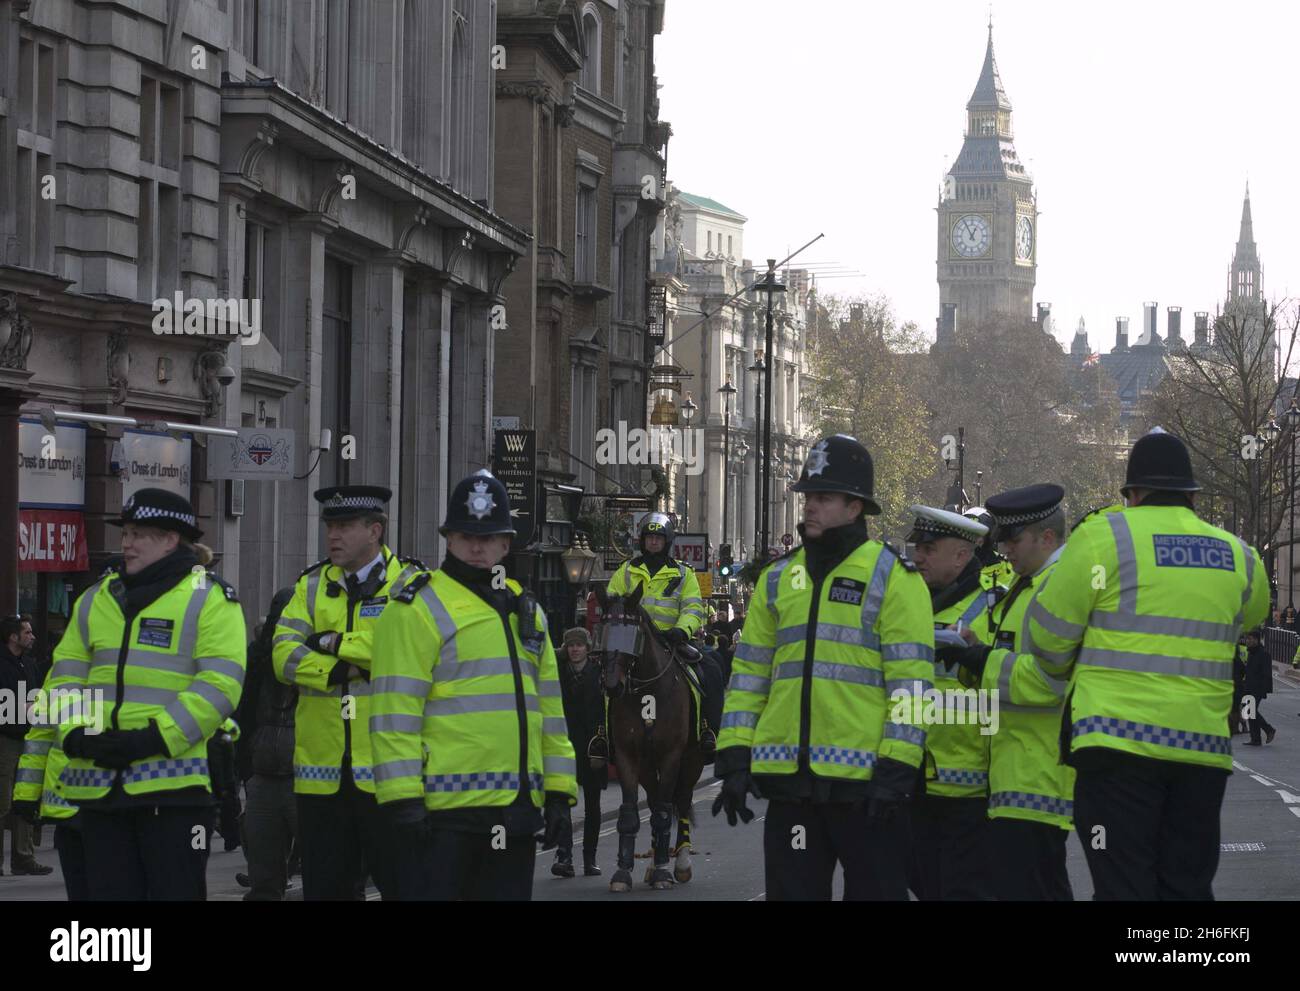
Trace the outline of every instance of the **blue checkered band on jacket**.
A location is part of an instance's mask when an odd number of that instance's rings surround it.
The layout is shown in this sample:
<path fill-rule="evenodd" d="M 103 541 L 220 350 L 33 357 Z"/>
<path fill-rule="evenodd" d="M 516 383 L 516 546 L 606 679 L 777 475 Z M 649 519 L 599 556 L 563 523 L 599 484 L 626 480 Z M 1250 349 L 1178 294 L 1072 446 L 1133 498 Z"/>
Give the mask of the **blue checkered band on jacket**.
<path fill-rule="evenodd" d="M 45 789 L 42 793 L 42 804 L 54 807 L 75 808 L 73 804 L 55 792 Z"/>
<path fill-rule="evenodd" d="M 115 771 L 94 768 L 82 769 L 77 769 L 69 765 L 63 771 L 60 779 L 64 786 L 69 788 L 88 787 L 109 787 L 114 783 Z"/>
<path fill-rule="evenodd" d="M 1011 791 L 993 792 L 988 800 L 990 809 L 1003 807 L 1022 808 L 1072 818 L 1072 802 L 1058 797 Z"/>
<path fill-rule="evenodd" d="M 1230 754 L 1230 739 L 1226 737 L 1179 730 L 1110 717 L 1091 716 L 1075 722 L 1072 728 L 1072 739 L 1093 732 L 1115 737 L 1187 750 L 1216 754 Z"/>
<path fill-rule="evenodd" d="M 174 758 L 146 761 L 133 765 L 123 778 L 124 783 L 136 783 L 144 781 L 181 777 L 198 774 L 208 775 L 208 764 L 206 758 L 194 757 L 196 758 Z"/>
<path fill-rule="evenodd" d="M 837 764 L 861 767 L 873 767 L 876 759 L 876 754 L 872 752 L 829 746 L 810 747 L 810 763 Z M 799 748 L 795 746 L 783 745 L 764 745 L 754 747 L 752 753 L 752 761 L 797 761 Z"/>
<path fill-rule="evenodd" d="M 294 775 L 297 780 L 338 781 L 341 777 L 341 771 L 340 767 L 302 765 L 294 764 Z"/>
<path fill-rule="evenodd" d="M 354 780 L 361 781 L 375 781 L 373 768 L 364 766 L 354 766 L 351 769 Z"/>
<path fill-rule="evenodd" d="M 468 772 L 425 776 L 425 792 L 454 792 L 492 790 L 518 790 L 520 785 L 519 775 L 514 772 Z M 529 789 L 540 791 L 544 790 L 544 778 L 540 775 L 529 775 Z"/>
<path fill-rule="evenodd" d="M 185 523 L 190 526 L 195 526 L 195 517 L 191 514 L 187 514 L 172 510 L 147 506 L 139 506 L 132 509 L 130 521 L 139 521 L 151 518 L 166 518 L 175 519 Z"/>
<path fill-rule="evenodd" d="M 981 771 L 954 769 L 938 768 L 936 780 L 940 783 L 954 785 L 987 786 L 988 782 L 988 773 Z"/>

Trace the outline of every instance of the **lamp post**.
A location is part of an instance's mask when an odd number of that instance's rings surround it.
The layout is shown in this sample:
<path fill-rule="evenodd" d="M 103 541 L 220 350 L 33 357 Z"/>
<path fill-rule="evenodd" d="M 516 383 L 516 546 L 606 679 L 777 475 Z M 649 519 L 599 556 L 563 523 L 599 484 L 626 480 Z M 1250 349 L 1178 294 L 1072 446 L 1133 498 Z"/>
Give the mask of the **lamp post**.
<path fill-rule="evenodd" d="M 1290 517 L 1289 535 L 1288 607 L 1294 608 L 1294 593 L 1293 589 L 1295 566 L 1295 499 L 1296 481 L 1295 477 L 1296 447 L 1296 431 L 1300 423 L 1300 407 L 1293 397 L 1285 414 L 1290 428 L 1289 435 L 1290 457 L 1289 487 Z"/>
<path fill-rule="evenodd" d="M 772 380 L 772 366 L 774 326 L 773 321 L 773 297 L 778 292 L 784 293 L 786 287 L 776 281 L 776 259 L 768 259 L 768 269 L 765 281 L 758 286 L 759 290 L 767 295 L 765 353 L 768 357 L 764 372 L 764 428 L 762 445 L 764 458 L 762 478 L 763 493 L 769 492 L 771 476 Z M 762 525 L 760 549 L 765 560 L 770 541 L 770 505 L 765 495 L 763 502 Z"/>
<path fill-rule="evenodd" d="M 723 396 L 724 412 L 723 422 L 724 434 L 723 471 L 723 503 L 721 544 L 728 544 L 729 532 L 729 481 L 731 470 L 729 455 L 729 424 L 732 398 L 738 391 L 732 384 L 728 375 L 724 385 L 716 391 Z"/>
<path fill-rule="evenodd" d="M 574 588 L 574 606 L 570 614 L 571 619 L 576 618 L 578 591 L 588 583 L 598 557 L 589 548 L 586 533 L 576 533 L 572 545 L 560 556 L 567 582 Z"/>
<path fill-rule="evenodd" d="M 982 497 L 982 480 L 983 470 L 976 470 L 976 487 L 977 493 L 976 506 L 983 506 Z"/>
<path fill-rule="evenodd" d="M 757 373 L 756 384 L 755 413 L 756 492 L 755 507 L 755 557 L 762 532 L 763 504 L 764 498 L 762 480 L 764 473 L 760 466 L 764 448 L 762 439 L 760 411 L 763 407 L 763 375 L 766 370 L 765 352 L 759 350 L 754 363 L 748 370 Z"/>
<path fill-rule="evenodd" d="M 691 394 L 687 393 L 686 398 L 681 407 L 680 411 L 683 422 L 683 453 L 686 449 L 686 434 L 689 430 L 691 422 L 698 410 L 698 406 L 692 401 Z M 683 468 L 684 507 L 683 518 L 683 530 L 687 531 L 689 522 L 689 476 Z"/>
<path fill-rule="evenodd" d="M 1274 417 L 1270 417 L 1268 424 L 1262 429 L 1261 433 L 1269 450 L 1269 457 L 1267 463 L 1267 485 L 1268 489 L 1267 504 L 1267 546 L 1266 567 L 1271 590 L 1275 588 L 1275 547 L 1276 529 L 1272 520 L 1273 504 L 1273 446 L 1281 431 Z"/>
<path fill-rule="evenodd" d="M 740 491 L 743 495 L 743 490 L 744 484 L 747 478 L 747 458 L 750 448 L 742 436 L 737 448 L 737 452 L 740 462 Z M 738 529 L 741 525 L 739 506 L 738 505 L 737 522 Z"/>

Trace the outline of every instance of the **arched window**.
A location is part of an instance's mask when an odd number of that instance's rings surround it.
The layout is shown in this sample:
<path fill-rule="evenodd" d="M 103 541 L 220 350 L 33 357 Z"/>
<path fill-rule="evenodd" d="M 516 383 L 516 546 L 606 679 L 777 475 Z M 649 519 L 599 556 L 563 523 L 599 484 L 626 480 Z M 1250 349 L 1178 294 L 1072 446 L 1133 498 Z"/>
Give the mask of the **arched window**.
<path fill-rule="evenodd" d="M 601 76 L 601 21 L 594 4 L 588 3 L 582 13 L 582 27 L 586 51 L 586 58 L 580 72 L 579 85 L 589 92 L 599 95 Z"/>
<path fill-rule="evenodd" d="M 471 113 L 468 105 L 471 89 L 468 78 L 469 62 L 464 35 L 464 25 L 459 19 L 454 31 L 452 47 L 449 134 L 450 160 L 450 176 L 453 187 L 459 191 L 467 193 L 469 189 L 471 153 L 470 136 Z"/>

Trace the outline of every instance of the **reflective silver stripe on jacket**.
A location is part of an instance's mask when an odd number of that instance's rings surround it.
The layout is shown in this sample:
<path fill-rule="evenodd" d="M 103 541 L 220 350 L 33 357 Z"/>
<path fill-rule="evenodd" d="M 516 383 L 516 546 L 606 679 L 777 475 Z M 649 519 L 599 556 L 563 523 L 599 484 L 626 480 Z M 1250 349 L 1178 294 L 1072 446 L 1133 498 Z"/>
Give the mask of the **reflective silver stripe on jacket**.
<path fill-rule="evenodd" d="M 885 594 L 888 577 L 897 559 L 893 551 L 887 546 L 882 546 L 874 566 L 862 607 L 862 628 L 864 638 L 868 631 L 873 631 L 881 610 Z"/>
<path fill-rule="evenodd" d="M 458 659 L 458 654 L 455 634 L 457 627 L 445 605 L 430 584 L 425 584 L 419 591 L 418 596 L 428 610 L 438 632 L 441 642 L 438 668 L 444 664 L 455 665 Z"/>
<path fill-rule="evenodd" d="M 985 610 L 986 606 L 982 592 L 976 595 L 972 602 L 961 616 L 959 620 L 963 627 L 968 626 Z"/>
<path fill-rule="evenodd" d="M 1235 627 L 1239 630 L 1244 620 L 1244 616 L 1250 600 L 1254 578 L 1255 564 L 1255 559 L 1245 541 L 1234 535 L 1243 553 L 1245 563 L 1246 579 L 1245 586 L 1242 593 L 1239 610 L 1234 620 Z"/>
<path fill-rule="evenodd" d="M 572 776 L 576 775 L 576 759 L 560 756 L 543 756 L 543 774 L 548 775 L 567 775 Z"/>
<path fill-rule="evenodd" d="M 896 661 L 919 660 L 934 663 L 934 651 L 933 647 L 917 642 L 896 642 L 883 644 L 881 648 L 882 661 Z"/>
<path fill-rule="evenodd" d="M 771 683 L 770 679 L 756 676 L 743 674 L 734 671 L 728 686 L 728 691 L 743 691 L 761 694 L 768 694 Z"/>
<path fill-rule="evenodd" d="M 176 653 L 189 659 L 194 653 L 198 633 L 199 617 L 209 597 L 217 587 L 215 582 L 205 581 L 203 587 L 193 590 L 184 612 Z"/>
<path fill-rule="evenodd" d="M 428 694 L 433 681 L 403 676 L 382 676 L 373 679 L 371 683 L 372 694 L 379 694 L 390 693 L 414 696 L 424 698 Z"/>
<path fill-rule="evenodd" d="M 741 660 L 757 664 L 770 665 L 774 659 L 775 648 L 760 646 L 742 640 L 737 646 L 733 660 Z"/>
<path fill-rule="evenodd" d="M 406 777 L 420 777 L 423 772 L 423 765 L 421 760 L 407 760 L 393 761 L 377 764 L 373 767 L 374 781 L 379 782 L 384 782 Z"/>
<path fill-rule="evenodd" d="M 759 717 L 757 713 L 744 711 L 733 711 L 724 714 L 721 721 L 721 729 L 741 727 L 746 728 L 752 728 L 756 727 Z"/>
<path fill-rule="evenodd" d="M 314 631 L 311 625 L 304 621 L 296 619 L 286 618 L 282 616 L 277 621 L 277 628 L 284 627 L 297 633 L 303 638 L 311 635 Z"/>
<path fill-rule="evenodd" d="M 83 593 L 77 609 L 77 622 L 84 650 L 89 653 L 91 649 L 91 644 L 89 628 L 89 618 L 94 598 L 104 586 L 107 578 L 98 581 Z"/>
<path fill-rule="evenodd" d="M 68 678 L 84 681 L 88 678 L 91 662 L 83 660 L 65 658 L 57 661 L 53 664 L 48 677 L 50 680 Z"/>
<path fill-rule="evenodd" d="M 435 667 L 433 671 L 433 682 L 443 683 L 474 678 L 508 675 L 513 675 L 513 666 L 509 657 L 490 657 L 451 664 L 444 662 Z M 525 656 L 519 656 L 521 672 L 528 673 L 536 680 L 539 672 L 538 665 Z"/>
<path fill-rule="evenodd" d="M 1232 681 L 1232 663 L 1230 659 L 1220 661 L 1195 659 L 1088 647 L 1079 651 L 1078 664 L 1095 667 L 1136 672 L 1226 681 Z"/>
<path fill-rule="evenodd" d="M 306 606 L 313 633 L 315 625 L 315 607 L 317 594 L 323 570 L 329 565 L 325 565 L 315 570 L 308 576 L 305 594 Z"/>
<path fill-rule="evenodd" d="M 438 699 L 427 702 L 423 711 L 426 717 L 439 717 L 484 712 L 517 711 L 516 694 L 488 694 Z M 525 707 L 528 711 L 540 712 L 540 700 L 534 696 L 524 696 Z"/>
<path fill-rule="evenodd" d="M 816 679 L 877 687 L 884 687 L 883 672 L 867 667 L 818 661 L 813 661 L 812 677 Z M 777 666 L 773 676 L 773 680 L 799 679 L 803 677 L 805 661 L 801 659 L 781 663 Z"/>
<path fill-rule="evenodd" d="M 924 727 L 887 720 L 884 726 L 883 737 L 887 739 L 892 739 L 914 744 L 920 747 L 924 746 L 927 734 Z"/>
<path fill-rule="evenodd" d="M 793 558 L 786 558 L 775 563 L 768 568 L 766 590 L 767 594 L 766 605 L 775 621 L 778 617 L 777 598 L 781 574 L 790 563 Z"/>
<path fill-rule="evenodd" d="M 418 734 L 422 732 L 424 721 L 423 717 L 419 715 L 399 714 L 377 714 L 371 716 L 369 720 L 369 730 L 372 734 L 384 732 L 392 732 L 412 734 Z"/>

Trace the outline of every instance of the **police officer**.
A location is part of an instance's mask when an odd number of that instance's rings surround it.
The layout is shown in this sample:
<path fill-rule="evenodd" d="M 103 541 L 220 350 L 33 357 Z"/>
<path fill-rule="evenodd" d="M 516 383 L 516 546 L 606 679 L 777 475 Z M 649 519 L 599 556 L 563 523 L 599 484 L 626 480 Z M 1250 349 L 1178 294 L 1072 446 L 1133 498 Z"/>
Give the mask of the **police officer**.
<path fill-rule="evenodd" d="M 933 685 L 933 630 L 929 596 L 921 576 L 880 541 L 869 539 L 864 516 L 881 512 L 874 495 L 871 454 L 853 437 L 837 435 L 820 440 L 811 450 L 794 490 L 806 494 L 800 546 L 767 566 L 759 576 L 732 668 L 714 770 L 725 780 L 712 813 L 725 810 L 729 824 L 753 819 L 745 795 L 761 793 L 769 799 L 763 835 L 767 899 L 829 900 L 836 861 L 844 865 L 845 899 L 907 899 L 907 805 L 919 782 L 926 735 L 912 703 Z"/>
<path fill-rule="evenodd" d="M 974 506 L 966 509 L 962 515 L 985 526 L 987 534 L 975 551 L 981 565 L 981 586 L 985 592 L 986 604 L 991 608 L 1006 592 L 1015 579 L 1015 574 L 1009 563 L 997 553 L 993 515 L 983 506 Z"/>
<path fill-rule="evenodd" d="M 610 579 L 606 591 L 608 596 L 628 596 L 640 585 L 645 587 L 641 602 L 658 629 L 664 631 L 666 639 L 676 647 L 686 645 L 704 623 L 704 604 L 694 570 L 669 556 L 675 536 L 674 524 L 666 514 L 655 512 L 647 515 L 642 522 L 639 537 L 640 555 L 622 564 Z M 700 714 L 700 743 L 705 765 L 713 761 L 717 737 Z M 600 734 L 593 743 L 591 757 L 608 759 L 604 736 Z M 695 665 L 700 659 L 697 653 L 689 652 L 683 655 Z"/>
<path fill-rule="evenodd" d="M 356 485 L 324 488 L 314 492 L 325 527 L 329 556 L 305 570 L 295 584 L 293 596 L 278 620 L 271 650 L 276 679 L 299 690 L 295 716 L 294 775 L 304 900 L 362 900 L 368 871 L 384 894 L 389 886 L 381 848 L 369 730 L 374 628 L 387 607 L 393 583 L 423 567 L 420 562 L 397 558 L 383 541 L 388 521 L 385 510 L 392 493 L 385 487 Z"/>
<path fill-rule="evenodd" d="M 1066 840 L 1072 825 L 1073 770 L 1059 763 L 1057 740 L 1061 714 L 1061 694 L 1024 694 L 1015 676 L 1031 661 L 1020 638 L 1024 617 L 1035 591 L 1046 584 L 1062 552 L 1065 522 L 1061 504 L 1065 491 L 1058 485 L 1043 484 L 1012 490 L 990 498 L 985 504 L 995 519 L 997 546 L 1013 567 L 1018 578 L 1004 598 L 979 616 L 964 636 L 980 643 L 967 647 L 942 647 L 936 652 L 939 662 L 957 662 L 980 678 L 980 689 L 997 693 L 998 729 L 990 738 L 989 824 L 994 889 L 999 900 L 1069 900 L 1073 898 L 1066 868 Z"/>
<path fill-rule="evenodd" d="M 514 535 L 506 486 L 488 472 L 481 471 L 461 481 L 452 492 L 442 530 L 448 549 L 440 569 L 415 573 L 396 594 L 376 633 L 371 727 L 378 798 L 399 868 L 399 899 L 530 900 L 538 833 L 544 831 L 544 848 L 556 846 L 577 794 L 575 754 L 568 738 L 555 656 L 541 608 L 501 567 Z"/>
<path fill-rule="evenodd" d="M 912 805 L 913 849 L 909 883 L 920 900 L 977 900 L 991 897 L 986 846 L 989 751 L 989 739 L 973 704 L 957 711 L 956 700 L 967 701 L 955 669 L 936 663 L 934 684 L 945 700 L 943 719 L 927 727 L 925 788 Z M 907 542 L 914 544 L 911 555 L 930 592 L 937 643 L 949 626 L 968 627 L 986 607 L 978 547 L 988 534 L 988 526 L 973 519 L 934 507 L 912 506 L 915 521 Z"/>
<path fill-rule="evenodd" d="M 1093 516 L 1071 537 L 1051 583 L 1040 590 L 1028 614 L 1027 645 L 1047 683 L 1057 687 L 1070 679 L 1063 743 L 1076 770 L 1075 815 L 1081 838 L 1104 837 L 1104 843 L 1083 842 L 1097 899 L 1210 899 L 1219 855 L 1219 815 L 1232 757 L 1226 723 L 1232 699 L 1232 663 L 1239 631 L 1263 622 L 1269 611 L 1269 582 L 1258 553 L 1241 539 L 1198 518 L 1194 510 L 1195 481 L 1187 448 L 1179 438 L 1157 429 L 1134 443 L 1122 492 L 1128 507 Z"/>
<path fill-rule="evenodd" d="M 184 497 L 162 489 L 142 489 L 128 499 L 114 524 L 122 527 L 123 560 L 76 599 L 73 619 L 55 651 L 48 682 L 51 725 L 32 727 L 20 766 L 21 798 L 31 802 L 45 785 L 47 763 L 60 749 L 67 760 L 56 792 L 60 800 L 79 807 L 89 897 L 94 900 L 203 900 L 206 896 L 205 868 L 212 827 L 212 802 L 206 757 L 206 743 L 236 707 L 244 678 L 245 626 L 234 589 L 206 567 L 212 552 L 199 543 L 194 509 Z"/>

